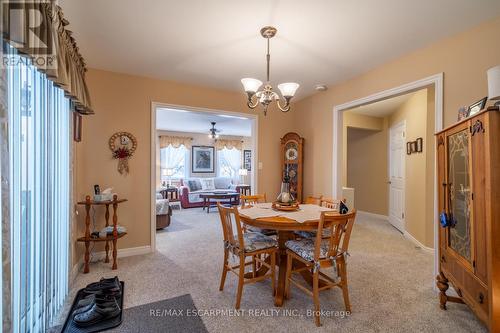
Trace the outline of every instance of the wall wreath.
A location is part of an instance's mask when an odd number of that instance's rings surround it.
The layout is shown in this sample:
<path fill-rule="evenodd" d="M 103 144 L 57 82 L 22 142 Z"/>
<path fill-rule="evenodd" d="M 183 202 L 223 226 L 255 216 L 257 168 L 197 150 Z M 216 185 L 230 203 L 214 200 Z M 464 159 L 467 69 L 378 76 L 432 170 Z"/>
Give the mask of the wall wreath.
<path fill-rule="evenodd" d="M 128 160 L 132 157 L 138 145 L 137 140 L 131 133 L 125 132 L 118 132 L 113 134 L 110 138 L 108 143 L 114 159 L 118 159 L 118 173 L 127 175 L 129 172 Z"/>

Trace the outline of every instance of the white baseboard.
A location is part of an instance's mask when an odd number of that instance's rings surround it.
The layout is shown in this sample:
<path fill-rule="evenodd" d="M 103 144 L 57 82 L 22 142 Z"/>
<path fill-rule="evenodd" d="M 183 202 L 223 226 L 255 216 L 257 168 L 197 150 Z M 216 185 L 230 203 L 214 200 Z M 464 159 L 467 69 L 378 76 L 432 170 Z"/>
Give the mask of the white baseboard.
<path fill-rule="evenodd" d="M 360 215 L 365 215 L 371 217 L 388 221 L 389 220 L 388 216 L 377 214 L 369 212 L 359 210 L 356 212 L 362 214 Z"/>
<path fill-rule="evenodd" d="M 152 252 L 151 246 L 147 245 L 148 246 L 143 246 L 131 248 L 117 249 L 117 258 L 122 258 L 131 256 L 148 254 Z M 83 266 L 83 257 L 74 265 L 70 273 L 70 285 L 72 285 L 81 269 Z M 95 252 L 97 253 L 92 254 L 92 260 L 101 260 L 105 259 L 105 251 Z M 110 252 L 110 258 L 111 256 L 111 250 Z"/>
<path fill-rule="evenodd" d="M 435 252 L 433 248 L 428 247 L 424 245 L 405 230 L 403 234 L 405 238 L 409 239 L 411 241 L 416 245 L 422 249 L 422 250 L 431 254 L 434 254 Z"/>

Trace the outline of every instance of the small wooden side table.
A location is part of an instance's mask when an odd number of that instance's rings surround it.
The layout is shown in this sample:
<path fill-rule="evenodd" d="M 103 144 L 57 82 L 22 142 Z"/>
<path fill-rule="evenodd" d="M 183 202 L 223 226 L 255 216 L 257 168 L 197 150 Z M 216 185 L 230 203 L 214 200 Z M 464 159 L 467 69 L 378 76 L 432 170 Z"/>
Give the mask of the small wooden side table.
<path fill-rule="evenodd" d="M 169 187 L 165 188 L 161 188 L 158 192 L 162 194 L 163 199 L 168 199 L 171 206 L 172 205 L 178 205 L 180 209 L 181 207 L 179 196 L 179 191 L 177 187 Z"/>
<path fill-rule="evenodd" d="M 113 261 L 112 270 L 117 270 L 117 239 L 124 237 L 127 233 L 125 232 L 118 235 L 117 224 L 118 224 L 117 209 L 118 204 L 128 201 L 125 199 L 118 199 L 116 194 L 114 195 L 113 200 L 103 201 L 97 201 L 91 200 L 90 196 L 87 195 L 85 200 L 77 203 L 79 205 L 85 205 L 86 212 L 85 221 L 85 236 L 78 238 L 77 242 L 85 242 L 84 266 L 84 273 L 89 273 L 89 266 L 90 256 L 89 247 L 91 242 L 98 242 L 105 241 L 105 253 L 106 251 L 105 263 L 109 263 L 109 242 L 113 243 L 112 253 Z M 109 207 L 111 204 L 113 208 L 113 231 L 111 235 L 107 235 L 105 238 L 91 237 L 90 228 L 90 210 L 92 206 L 105 206 L 106 210 L 105 215 L 105 223 L 107 228 L 109 225 Z"/>
<path fill-rule="evenodd" d="M 251 195 L 251 185 L 240 184 L 242 185 L 238 185 L 239 190 L 241 195 Z"/>

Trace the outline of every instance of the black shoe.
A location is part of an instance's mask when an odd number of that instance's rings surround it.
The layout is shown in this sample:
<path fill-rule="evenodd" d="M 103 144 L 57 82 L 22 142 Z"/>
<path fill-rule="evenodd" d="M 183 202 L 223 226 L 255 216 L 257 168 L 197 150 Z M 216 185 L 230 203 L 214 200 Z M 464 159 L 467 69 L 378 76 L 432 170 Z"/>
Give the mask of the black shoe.
<path fill-rule="evenodd" d="M 84 288 L 83 292 L 87 294 L 111 294 L 116 295 L 117 293 L 121 295 L 121 285 L 116 275 L 114 278 L 106 279 L 102 279 L 98 282 L 91 283 Z"/>
<path fill-rule="evenodd" d="M 113 302 L 105 303 L 101 304 L 95 303 L 92 308 L 85 312 L 77 314 L 74 316 L 73 320 L 77 326 L 84 327 L 90 326 L 109 319 L 113 318 L 117 316 L 121 313 L 121 309 L 115 299 Z"/>
<path fill-rule="evenodd" d="M 98 304 L 102 307 L 106 305 L 112 305 L 113 302 L 115 302 L 115 296 L 101 295 L 92 294 L 79 301 L 77 306 L 75 310 L 73 311 L 72 315 L 73 317 L 78 314 L 89 311 L 93 306 L 94 304 Z"/>

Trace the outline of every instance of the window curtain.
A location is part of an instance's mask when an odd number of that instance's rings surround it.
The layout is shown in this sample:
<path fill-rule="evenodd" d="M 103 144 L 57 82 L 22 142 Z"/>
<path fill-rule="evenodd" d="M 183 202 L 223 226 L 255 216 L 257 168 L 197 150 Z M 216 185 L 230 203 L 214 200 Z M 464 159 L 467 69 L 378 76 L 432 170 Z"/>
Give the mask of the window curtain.
<path fill-rule="evenodd" d="M 217 150 L 230 149 L 236 149 L 241 151 L 242 149 L 242 140 L 233 140 L 223 139 L 219 139 L 215 142 L 215 146 Z"/>
<path fill-rule="evenodd" d="M 167 148 L 160 148 L 160 161 L 161 169 L 172 169 L 174 173 L 170 178 L 185 178 L 187 169 L 186 166 L 186 161 L 187 149 L 182 144 L 179 148 L 175 148 L 170 144 Z M 162 180 L 168 180 L 163 178 L 166 176 L 161 176 Z"/>
<path fill-rule="evenodd" d="M 231 149 L 224 148 L 224 149 L 218 151 L 218 176 L 229 177 L 233 179 L 238 179 L 239 174 L 238 172 L 241 167 L 241 151 L 235 148 Z"/>
<path fill-rule="evenodd" d="M 69 23 L 64 17 L 61 7 L 57 5 L 55 0 L 19 0 L 6 3 L 8 9 L 2 12 L 3 21 L 9 29 L 4 35 L 4 40 L 10 43 L 21 54 L 29 58 L 40 56 L 33 46 L 49 45 L 53 47 L 47 52 L 54 56 L 53 61 L 33 62 L 33 65 L 58 87 L 64 90 L 65 96 L 70 98 L 72 109 L 82 114 L 93 114 L 89 92 L 85 80 L 86 65 L 79 51 L 71 31 L 65 28 Z M 36 38 L 30 38 L 29 43 L 25 41 L 26 37 L 34 35 L 30 27 L 30 15 L 34 10 L 40 14 L 41 24 L 37 27 Z M 21 18 L 13 15 L 14 12 L 23 13 Z"/>
<path fill-rule="evenodd" d="M 10 280 L 11 289 L 8 295 L 11 302 L 12 332 L 43 332 L 58 315 L 68 292 L 69 272 L 69 256 L 71 189 L 70 159 L 71 155 L 71 120 L 70 103 L 63 90 L 55 86 L 45 75 L 32 66 L 20 65 L 7 68 L 8 92 L 8 112 L 9 172 L 10 248 L 11 264 Z"/>
<path fill-rule="evenodd" d="M 159 137 L 159 142 L 160 148 L 166 148 L 170 146 L 177 148 L 181 147 L 183 144 L 186 149 L 190 150 L 192 145 L 192 138 L 190 137 L 176 136 L 163 136 L 163 135 Z"/>
<path fill-rule="evenodd" d="M 0 284 L 2 292 L 2 299 L 0 299 L 0 311 L 2 314 L 2 327 L 0 327 L 0 331 L 7 332 L 12 332 L 11 322 L 11 261 L 10 230 L 10 210 L 9 161 L 9 142 L 8 133 L 9 131 L 7 83 L 6 71 L 4 67 L 0 67 L 0 216 L 2 232 L 0 238 L 0 244 L 2 251 L 2 264 L 0 267 L 0 275 L 1 277 Z M 3 48 L 0 48 L 0 56 L 3 57 Z"/>

